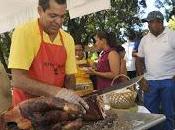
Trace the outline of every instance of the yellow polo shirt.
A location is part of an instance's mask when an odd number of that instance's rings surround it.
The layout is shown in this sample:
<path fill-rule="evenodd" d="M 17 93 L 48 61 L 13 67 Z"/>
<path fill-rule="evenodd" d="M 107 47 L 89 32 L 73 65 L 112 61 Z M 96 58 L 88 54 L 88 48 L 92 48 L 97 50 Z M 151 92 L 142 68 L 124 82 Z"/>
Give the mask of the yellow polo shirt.
<path fill-rule="evenodd" d="M 92 82 L 89 77 L 89 73 L 88 75 L 85 69 L 85 67 L 80 66 L 83 64 L 87 64 L 87 60 L 83 59 L 84 60 L 78 60 L 76 61 L 77 67 L 77 73 L 75 74 L 76 80 L 76 85 L 80 85 L 87 86 L 86 89 L 90 89 L 93 90 L 93 86 Z"/>
<path fill-rule="evenodd" d="M 9 58 L 9 62 L 8 67 L 11 68 L 20 69 L 29 70 L 33 60 L 37 54 L 40 47 L 41 39 L 40 33 L 38 25 L 38 21 L 39 20 L 35 19 L 17 27 L 13 33 L 12 37 L 12 41 Z M 63 39 L 65 48 L 66 48 L 67 57 L 66 66 L 66 74 L 73 74 L 77 72 L 76 68 L 75 55 L 75 48 L 74 41 L 71 35 L 60 29 Z M 59 33 L 57 36 L 54 41 L 55 42 L 51 42 L 48 35 L 44 32 L 43 33 L 43 37 L 44 41 L 49 43 L 50 44 L 61 44 Z"/>

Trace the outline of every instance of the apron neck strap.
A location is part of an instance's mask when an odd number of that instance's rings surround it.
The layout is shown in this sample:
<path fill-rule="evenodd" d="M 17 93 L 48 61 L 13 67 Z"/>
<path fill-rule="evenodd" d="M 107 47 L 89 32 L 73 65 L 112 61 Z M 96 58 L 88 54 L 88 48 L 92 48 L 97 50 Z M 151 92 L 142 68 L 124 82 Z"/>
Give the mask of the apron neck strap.
<path fill-rule="evenodd" d="M 43 40 L 43 29 L 39 22 L 39 18 L 38 21 L 38 25 L 40 33 L 41 39 L 42 42 Z"/>
<path fill-rule="evenodd" d="M 64 42 L 63 37 L 59 29 L 59 33 L 58 31 L 60 37 L 61 43 L 64 47 Z"/>
<path fill-rule="evenodd" d="M 39 22 L 39 18 L 38 20 L 38 24 L 41 37 L 41 41 L 43 42 L 44 41 L 43 36 L 43 29 Z M 64 47 L 63 35 L 62 37 L 62 35 L 60 31 L 60 29 L 58 32 L 60 37 L 61 43 Z"/>

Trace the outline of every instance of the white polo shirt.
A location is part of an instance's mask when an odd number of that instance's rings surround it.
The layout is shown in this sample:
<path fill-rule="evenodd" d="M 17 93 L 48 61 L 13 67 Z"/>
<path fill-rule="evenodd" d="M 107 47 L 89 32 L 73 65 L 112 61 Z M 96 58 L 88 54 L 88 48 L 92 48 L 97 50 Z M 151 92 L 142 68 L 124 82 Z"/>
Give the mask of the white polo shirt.
<path fill-rule="evenodd" d="M 168 28 L 164 28 L 166 29 L 158 36 L 156 38 L 153 34 L 149 33 L 145 36 L 143 37 L 139 46 L 138 52 L 138 56 L 140 57 L 144 57 L 145 59 L 146 70 L 145 74 L 145 78 L 148 80 L 157 80 L 168 79 L 172 78 L 175 74 L 175 32 L 168 29 Z"/>

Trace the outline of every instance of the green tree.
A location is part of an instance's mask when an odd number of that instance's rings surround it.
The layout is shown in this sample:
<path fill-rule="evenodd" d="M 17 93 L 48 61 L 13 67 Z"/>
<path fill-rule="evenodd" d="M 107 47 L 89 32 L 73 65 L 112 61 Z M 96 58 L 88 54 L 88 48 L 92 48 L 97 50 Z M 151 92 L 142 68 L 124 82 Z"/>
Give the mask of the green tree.
<path fill-rule="evenodd" d="M 141 6 L 145 8 L 146 4 L 145 0 L 111 0 L 111 2 L 112 8 L 108 10 L 100 11 L 99 12 L 84 16 L 80 18 L 70 19 L 68 14 L 66 14 L 66 17 L 64 25 L 67 27 L 67 31 L 74 37 L 75 42 L 79 42 L 88 43 L 90 39 L 94 34 L 97 30 L 107 30 L 115 32 L 117 37 L 118 41 L 120 44 L 124 42 L 124 40 L 123 36 L 129 32 L 129 31 L 134 30 L 137 26 L 137 31 L 142 25 L 138 17 L 138 14 Z M 11 41 L 10 36 L 11 38 L 11 33 L 5 33 L 0 35 L 0 59 L 7 71 L 10 72 L 7 68 L 7 62 L 6 62 L 8 58 L 10 45 Z M 138 30 L 141 31 L 141 29 Z"/>
<path fill-rule="evenodd" d="M 167 21 L 169 21 L 170 18 L 174 15 L 175 15 L 175 0 L 155 0 L 155 6 L 160 9 L 160 8 L 164 9 L 166 14 L 165 13 L 166 17 L 165 15 Z"/>
<path fill-rule="evenodd" d="M 168 26 L 169 28 L 173 30 L 175 30 L 175 17 L 173 16 L 169 19 Z"/>
<path fill-rule="evenodd" d="M 131 30 L 134 30 L 136 26 L 138 28 L 142 26 L 138 17 L 138 15 L 140 7 L 141 6 L 145 8 L 146 6 L 145 0 L 140 0 L 142 1 L 136 0 L 111 0 L 111 3 L 112 7 L 110 10 L 106 10 L 102 11 L 78 18 L 72 19 L 70 20 L 68 14 L 67 16 L 67 20 L 66 20 L 64 25 L 68 27 L 68 31 L 74 38 L 75 42 L 81 42 L 88 43 L 89 38 L 91 37 L 96 30 L 107 30 L 115 32 L 118 40 L 120 41 L 118 42 L 124 42 L 123 36 L 123 32 L 124 34 Z M 121 29 L 125 31 L 124 32 L 122 31 L 121 30 Z"/>
<path fill-rule="evenodd" d="M 10 73 L 10 71 L 7 66 L 7 60 L 9 56 L 10 47 L 11 43 L 11 32 L 7 32 L 0 35 L 0 60 L 4 67 L 7 73 Z"/>

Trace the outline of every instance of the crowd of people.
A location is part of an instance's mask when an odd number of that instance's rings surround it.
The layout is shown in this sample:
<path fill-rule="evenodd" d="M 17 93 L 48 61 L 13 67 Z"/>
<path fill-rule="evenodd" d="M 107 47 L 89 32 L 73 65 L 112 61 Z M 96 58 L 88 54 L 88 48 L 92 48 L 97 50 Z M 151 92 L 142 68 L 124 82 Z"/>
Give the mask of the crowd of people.
<path fill-rule="evenodd" d="M 95 35 L 95 46 L 100 53 L 98 58 L 98 62 L 93 64 L 88 62 L 84 47 L 82 43 L 75 43 L 71 35 L 66 32 L 61 28 L 66 10 L 66 0 L 39 0 L 38 10 L 39 18 L 28 22 L 23 25 L 18 26 L 13 33 L 8 67 L 11 69 L 12 75 L 12 84 L 13 88 L 12 93 L 12 105 L 13 107 L 28 99 L 41 96 L 50 97 L 57 97 L 80 106 L 84 112 L 89 109 L 88 105 L 77 91 L 82 89 L 86 89 L 90 92 L 106 88 L 111 86 L 111 82 L 116 76 L 125 75 L 131 78 L 144 74 L 144 83 L 143 87 L 149 88 L 144 93 L 144 106 L 152 113 L 157 113 L 164 112 L 166 119 L 163 130 L 173 130 L 174 125 L 175 107 L 175 42 L 173 38 L 175 36 L 175 32 L 170 30 L 163 25 L 164 18 L 161 12 L 155 11 L 150 12 L 145 20 L 148 24 L 149 32 L 142 38 L 137 51 L 136 46 L 134 33 L 128 35 L 128 41 L 120 46 L 116 42 L 116 34 L 111 32 L 103 31 L 97 31 Z M 121 78 L 115 82 L 124 82 L 127 78 Z M 93 82 L 90 78 L 90 76 L 95 76 L 96 78 Z M 155 130 L 158 128 L 153 128 L 151 129 Z"/>

